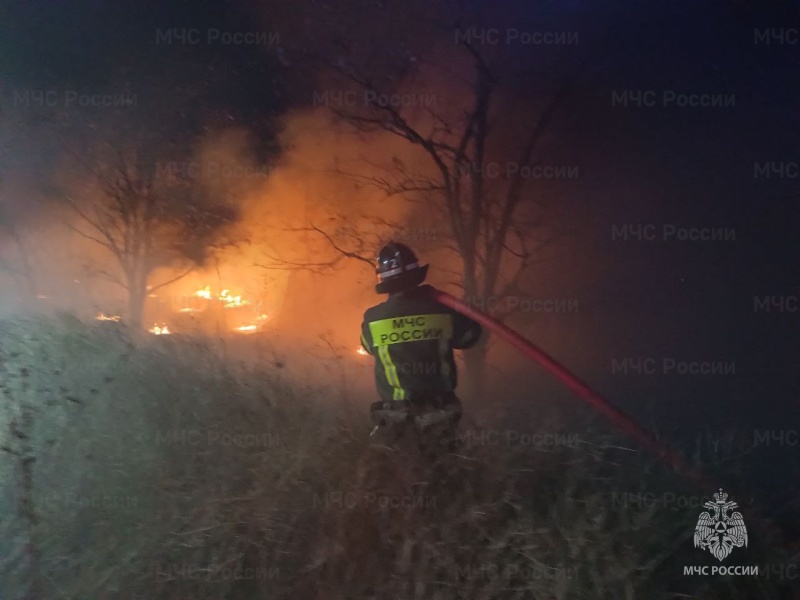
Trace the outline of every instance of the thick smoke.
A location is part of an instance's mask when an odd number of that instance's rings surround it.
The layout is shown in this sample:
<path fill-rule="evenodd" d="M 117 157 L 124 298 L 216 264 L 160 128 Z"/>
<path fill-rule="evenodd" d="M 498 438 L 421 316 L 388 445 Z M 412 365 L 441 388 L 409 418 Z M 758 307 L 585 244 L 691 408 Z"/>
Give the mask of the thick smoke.
<path fill-rule="evenodd" d="M 283 120 L 280 141 L 283 153 L 273 165 L 256 162 L 249 133 L 236 128 L 209 135 L 186 162 L 162 164 L 162 172 L 194 176 L 209 194 L 238 205 L 242 216 L 231 236 L 236 243 L 223 249 L 188 275 L 148 297 L 144 315 L 147 328 L 166 327 L 172 333 L 203 333 L 222 338 L 261 334 L 300 357 L 294 363 L 315 363 L 314 357 L 345 358 L 347 363 L 366 367 L 367 359 L 357 354 L 360 321 L 365 308 L 383 299 L 374 292 L 374 273 L 369 262 L 382 244 L 392 238 L 411 244 L 431 267 L 428 282 L 457 294 L 460 265 L 446 217 L 434 202 L 388 194 L 382 189 L 401 168 L 424 176 L 432 166 L 422 151 L 405 140 L 387 133 L 359 134 L 334 118 L 328 106 L 290 112 Z M 15 220 L 14 235 L 2 235 L 3 260 L 15 266 L 0 273 L 5 280 L 3 301 L 6 308 L 66 309 L 88 320 L 102 315 L 126 317 L 126 292 L 100 275 L 116 268 L 107 251 L 82 235 L 90 233 L 71 212 L 45 198 L 28 170 L 22 170 L 3 192 L 4 201 L 13 192 L 13 208 L 39 206 Z M 574 344 L 563 335 L 567 324 L 586 342 L 577 313 L 559 314 L 531 309 L 534 301 L 579 302 L 576 284 L 586 273 L 566 254 L 570 241 L 566 239 L 526 276 L 535 295 L 471 299 L 480 307 L 498 303 L 521 308 L 512 324 L 538 336 L 550 348 Z M 445 79 L 423 68 L 412 73 L 396 94 L 426 97 L 439 115 L 466 110 L 462 87 L 469 82 Z M 57 153 L 51 171 L 76 195 L 93 193 L 82 173 Z M 519 142 L 519 126 L 493 138 L 489 165 L 506 165 Z M 494 343 L 490 357 L 492 373 L 502 379 L 528 371 Z M 429 112 L 421 108 L 409 115 L 423 130 L 434 125 Z M 528 194 L 536 198 L 554 195 L 539 182 L 531 182 Z M 150 283 L 155 286 L 179 274 L 168 270 L 155 273 Z M 512 100 L 501 97 L 499 105 Z"/>

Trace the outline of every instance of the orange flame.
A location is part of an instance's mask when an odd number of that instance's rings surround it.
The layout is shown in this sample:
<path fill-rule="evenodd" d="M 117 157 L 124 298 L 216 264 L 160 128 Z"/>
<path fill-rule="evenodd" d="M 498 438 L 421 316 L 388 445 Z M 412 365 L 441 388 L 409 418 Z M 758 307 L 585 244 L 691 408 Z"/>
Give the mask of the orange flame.
<path fill-rule="evenodd" d="M 112 315 L 110 316 L 105 314 L 101 312 L 96 315 L 96 320 L 104 321 L 108 321 L 119 322 L 121 319 L 121 317 L 116 315 Z"/>
<path fill-rule="evenodd" d="M 166 324 L 162 324 L 160 327 L 157 323 L 154 327 L 149 330 L 149 332 L 158 335 L 167 335 L 171 334 L 171 332 Z"/>
<path fill-rule="evenodd" d="M 243 325 L 239 327 L 235 328 L 235 331 L 243 332 L 247 333 L 255 331 L 260 328 L 264 321 L 268 319 L 268 315 L 264 314 L 260 314 L 256 319 L 254 323 Z"/>
<path fill-rule="evenodd" d="M 223 302 L 225 308 L 232 308 L 241 306 L 251 303 L 246 300 L 242 300 L 241 296 L 233 296 L 227 288 L 221 291 L 219 296 L 219 300 Z"/>

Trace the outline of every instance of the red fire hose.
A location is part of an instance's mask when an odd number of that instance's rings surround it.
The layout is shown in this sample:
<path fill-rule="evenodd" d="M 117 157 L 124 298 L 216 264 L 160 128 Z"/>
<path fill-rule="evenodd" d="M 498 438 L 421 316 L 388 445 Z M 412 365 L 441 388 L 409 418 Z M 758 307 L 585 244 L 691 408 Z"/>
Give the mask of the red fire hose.
<path fill-rule="evenodd" d="M 473 319 L 512 345 L 528 358 L 538 363 L 580 397 L 605 416 L 615 425 L 665 462 L 676 472 L 702 485 L 711 492 L 722 486 L 698 470 L 641 428 L 636 422 L 611 404 L 574 374 L 546 353 L 514 331 L 486 314 L 472 308 L 460 300 L 445 292 L 434 290 L 433 295 L 437 301 Z M 758 524 L 762 530 L 783 537 L 772 524 L 755 515 L 750 518 Z"/>
<path fill-rule="evenodd" d="M 613 422 L 617 427 L 627 433 L 670 465 L 674 470 L 688 474 L 700 476 L 695 470 L 678 455 L 667 448 L 646 432 L 632 419 L 612 405 L 574 374 L 546 353 L 514 331 L 491 317 L 470 307 L 462 301 L 447 293 L 439 290 L 434 290 L 434 296 L 437 301 L 473 319 L 508 342 L 528 358 L 538 363 L 570 389 Z"/>

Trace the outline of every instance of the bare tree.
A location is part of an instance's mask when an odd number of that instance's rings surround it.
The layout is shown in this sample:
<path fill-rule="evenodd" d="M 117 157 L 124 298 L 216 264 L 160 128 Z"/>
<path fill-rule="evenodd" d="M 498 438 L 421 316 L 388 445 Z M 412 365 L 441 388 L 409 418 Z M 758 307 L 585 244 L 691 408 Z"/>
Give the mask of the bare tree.
<path fill-rule="evenodd" d="M 387 45 L 384 40 L 339 40 L 314 55 L 326 69 L 328 89 L 318 95 L 340 120 L 365 133 L 387 133 L 417 148 L 422 158 L 411 166 L 392 156 L 382 163 L 369 161 L 370 175 L 349 171 L 348 176 L 383 189 L 387 194 L 423 204 L 432 221 L 446 223 L 449 233 L 448 247 L 459 257 L 462 266 L 454 283 L 468 303 L 482 305 L 495 314 L 502 304 L 487 304 L 487 299 L 525 293 L 521 286 L 522 276 L 555 236 L 541 233 L 546 224 L 538 208 L 543 199 L 532 188 L 530 171 L 542 162 L 541 143 L 575 80 L 575 75 L 560 76 L 547 92 L 530 89 L 531 72 L 510 73 L 508 65 L 514 58 L 482 45 L 463 33 L 471 16 L 457 9 L 447 17 L 440 12 L 431 17 L 435 33 L 445 42 L 449 64 L 433 65 L 422 48 Z M 425 70 L 443 77 L 432 90 L 441 101 L 424 104 L 427 87 L 415 87 L 415 75 Z M 486 351 L 485 343 L 467 356 L 479 387 Z M 366 30 L 368 18 L 350 15 Z M 337 96 L 330 95 L 332 73 Z M 419 23 L 431 14 L 422 9 Z M 515 126 L 509 131 L 508 120 L 514 119 Z M 385 17 L 390 19 L 394 13 L 388 8 Z M 419 102 L 398 101 L 409 97 Z M 382 34 L 385 23 L 376 27 Z M 517 110 L 510 115 L 509 105 Z"/>
<path fill-rule="evenodd" d="M 17 259 L 16 261 L 9 260 L 5 257 L 0 258 L 0 270 L 8 272 L 13 276 L 21 278 L 25 283 L 25 293 L 29 299 L 35 298 L 38 293 L 38 288 L 33 268 L 30 250 L 22 230 L 22 226 L 18 224 L 6 222 L 0 222 L 0 230 L 0 235 L 8 237 L 16 251 Z M 0 215 L 0 220 L 4 218 Z"/>
<path fill-rule="evenodd" d="M 8 255 L 0 256 L 0 269 L 22 279 L 25 283 L 25 290 L 31 299 L 37 295 L 37 287 L 33 269 L 31 253 L 26 234 L 28 227 L 28 220 L 25 213 L 19 206 L 9 200 L 4 193 L 4 180 L 0 177 L 0 243 L 8 242 L 15 250 L 16 258 L 12 259 Z M 11 113 L 0 104 L 0 122 L 3 126 L 5 132 L 18 133 L 19 120 L 17 115 Z M 1 154 L 6 148 L 0 148 Z"/>
<path fill-rule="evenodd" d="M 126 143 L 113 145 L 106 141 L 95 142 L 93 152 L 74 157 L 84 181 L 78 196 L 70 185 L 61 185 L 50 193 L 67 206 L 74 218 L 66 225 L 81 237 L 90 240 L 106 251 L 116 269 L 99 268 L 97 273 L 124 287 L 128 296 L 128 319 L 133 327 L 140 329 L 147 295 L 182 278 L 198 266 L 203 265 L 214 252 L 233 243 L 230 233 L 239 216 L 238 208 L 223 198 L 212 198 L 201 182 L 185 170 L 171 168 L 169 147 L 162 139 L 134 139 Z M 159 282 L 153 281 L 153 274 L 160 269 L 170 269 L 175 275 Z"/>

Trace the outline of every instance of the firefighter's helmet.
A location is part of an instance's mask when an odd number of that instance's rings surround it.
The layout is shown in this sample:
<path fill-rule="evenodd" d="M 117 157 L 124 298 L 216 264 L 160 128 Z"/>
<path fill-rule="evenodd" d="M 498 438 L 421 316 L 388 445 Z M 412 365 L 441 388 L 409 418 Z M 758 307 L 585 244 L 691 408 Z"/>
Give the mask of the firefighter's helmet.
<path fill-rule="evenodd" d="M 377 258 L 376 273 L 378 281 L 375 292 L 381 294 L 398 292 L 415 287 L 424 281 L 428 270 L 428 265 L 420 265 L 418 258 L 410 248 L 402 243 L 391 242 L 382 248 Z"/>

